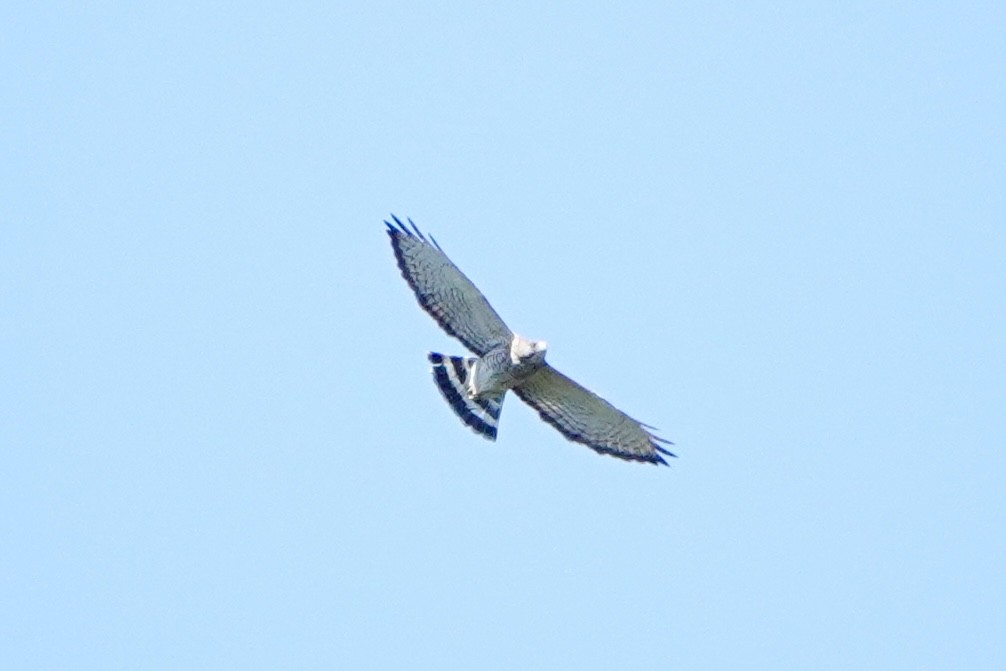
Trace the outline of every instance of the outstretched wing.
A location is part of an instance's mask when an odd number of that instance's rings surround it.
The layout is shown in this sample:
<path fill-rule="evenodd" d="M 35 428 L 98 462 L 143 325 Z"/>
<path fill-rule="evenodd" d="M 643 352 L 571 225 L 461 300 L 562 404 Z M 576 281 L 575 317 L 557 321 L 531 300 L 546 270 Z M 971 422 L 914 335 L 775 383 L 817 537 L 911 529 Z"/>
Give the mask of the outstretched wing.
<path fill-rule="evenodd" d="M 525 402 L 538 411 L 541 418 L 557 429 L 570 440 L 584 444 L 598 452 L 628 460 L 667 464 L 661 455 L 676 456 L 657 443 L 672 444 L 650 433 L 647 426 L 633 419 L 604 400 L 546 364 L 544 367 L 513 388 L 514 392 Z"/>
<path fill-rule="evenodd" d="M 429 242 L 410 219 L 411 231 L 396 217 L 392 215 L 395 225 L 385 221 L 401 274 L 413 290 L 419 303 L 449 335 L 456 337 L 470 350 L 480 356 L 493 349 L 510 344 L 513 334 L 475 285 L 454 265 L 431 236 Z"/>

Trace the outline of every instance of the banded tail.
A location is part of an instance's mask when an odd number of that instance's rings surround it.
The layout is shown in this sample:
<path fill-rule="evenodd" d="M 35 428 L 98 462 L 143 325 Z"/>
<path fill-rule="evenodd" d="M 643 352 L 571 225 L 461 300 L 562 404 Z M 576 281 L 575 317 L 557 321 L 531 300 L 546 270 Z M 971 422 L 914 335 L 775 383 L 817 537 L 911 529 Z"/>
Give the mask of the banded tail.
<path fill-rule="evenodd" d="M 430 353 L 428 359 L 433 364 L 432 369 L 434 379 L 442 395 L 461 420 L 474 431 L 492 441 L 496 439 L 498 422 L 506 390 L 495 396 L 475 398 L 469 396 L 467 383 L 473 366 L 478 359 L 444 355 L 437 353 Z"/>

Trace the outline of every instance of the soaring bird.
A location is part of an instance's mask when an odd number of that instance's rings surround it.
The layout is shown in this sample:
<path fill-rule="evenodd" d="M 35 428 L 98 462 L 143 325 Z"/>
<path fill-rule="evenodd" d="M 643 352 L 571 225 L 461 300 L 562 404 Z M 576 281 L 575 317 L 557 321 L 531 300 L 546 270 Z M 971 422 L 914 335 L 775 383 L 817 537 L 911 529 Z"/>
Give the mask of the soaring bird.
<path fill-rule="evenodd" d="M 599 396 L 562 374 L 546 362 L 547 342 L 523 337 L 512 332 L 475 285 L 455 266 L 432 236 L 426 237 L 409 218 L 410 229 L 392 214 L 393 223 L 384 221 L 401 274 L 412 289 L 420 305 L 450 335 L 461 341 L 475 357 L 449 356 L 432 352 L 428 355 L 435 383 L 445 399 L 460 419 L 474 431 L 494 442 L 505 394 L 511 390 L 568 439 L 585 445 L 600 453 L 628 460 L 667 465 L 662 455 L 676 456 L 659 444 L 673 444 L 651 433 L 655 429 L 630 417 Z"/>

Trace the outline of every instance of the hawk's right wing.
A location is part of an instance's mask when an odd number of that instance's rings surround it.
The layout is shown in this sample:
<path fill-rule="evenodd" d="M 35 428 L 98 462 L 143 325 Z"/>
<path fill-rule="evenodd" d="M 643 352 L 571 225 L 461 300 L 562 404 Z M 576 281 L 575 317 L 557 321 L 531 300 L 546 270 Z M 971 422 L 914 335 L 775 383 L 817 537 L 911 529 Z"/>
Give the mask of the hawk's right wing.
<path fill-rule="evenodd" d="M 508 345 L 514 335 L 477 288 L 450 260 L 432 237 L 429 242 L 410 219 L 412 232 L 396 217 L 392 216 L 397 227 L 386 221 L 388 232 L 401 273 L 414 292 L 421 307 L 429 313 L 448 334 L 457 338 L 470 350 L 480 356 L 495 348 Z"/>
<path fill-rule="evenodd" d="M 570 440 L 584 444 L 598 452 L 628 460 L 667 464 L 661 455 L 676 456 L 657 443 L 672 444 L 650 432 L 648 427 L 617 409 L 605 400 L 546 364 L 512 389 L 522 400 L 537 410 L 541 418 L 554 427 Z"/>

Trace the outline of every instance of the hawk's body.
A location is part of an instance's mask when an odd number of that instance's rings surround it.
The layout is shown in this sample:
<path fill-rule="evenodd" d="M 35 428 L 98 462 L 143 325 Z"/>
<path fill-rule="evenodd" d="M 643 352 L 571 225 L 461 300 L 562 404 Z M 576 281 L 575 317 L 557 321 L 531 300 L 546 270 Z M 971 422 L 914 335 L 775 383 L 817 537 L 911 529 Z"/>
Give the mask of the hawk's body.
<path fill-rule="evenodd" d="M 386 222 L 398 265 L 421 305 L 447 333 L 457 338 L 478 357 L 449 357 L 434 352 L 429 355 L 435 380 L 442 394 L 465 424 L 488 439 L 495 440 L 503 400 L 508 389 L 536 409 L 541 417 L 571 440 L 585 444 L 596 451 L 625 459 L 667 464 L 660 454 L 675 456 L 656 443 L 669 443 L 652 434 L 647 427 L 618 410 L 606 401 L 558 372 L 545 361 L 547 343 L 520 337 L 511 331 L 472 282 L 454 265 L 431 236 L 428 241 L 410 220 L 412 231 L 394 216 L 396 226 Z"/>

